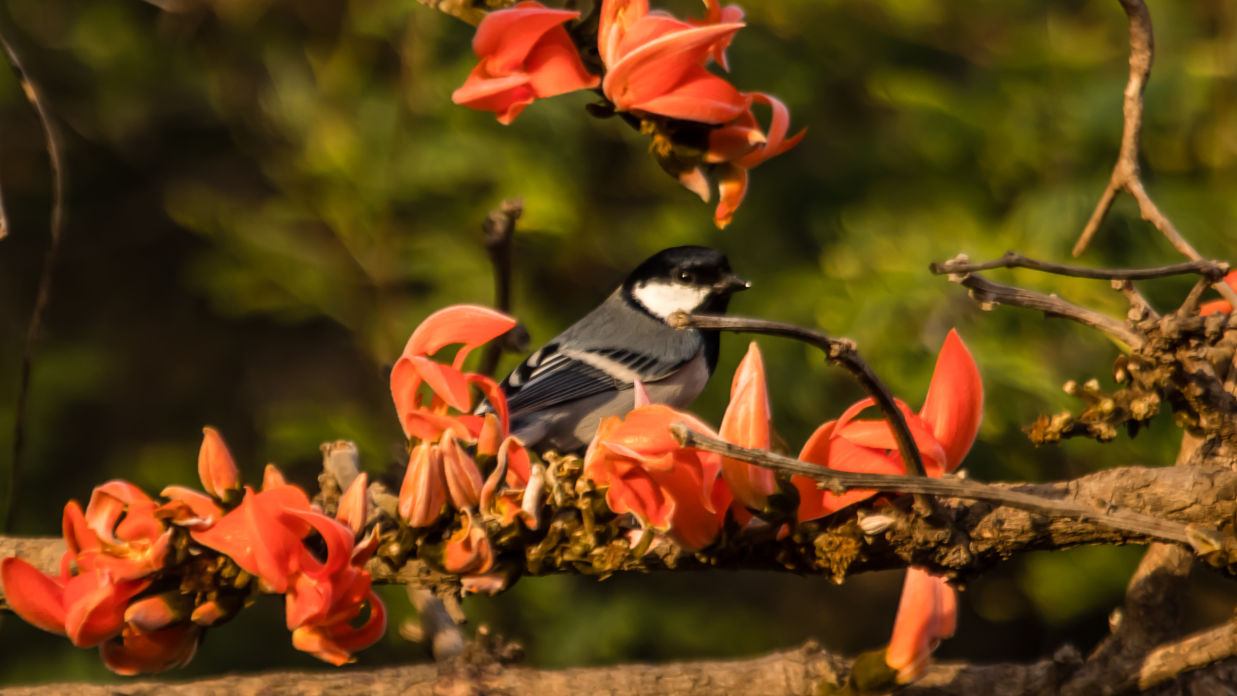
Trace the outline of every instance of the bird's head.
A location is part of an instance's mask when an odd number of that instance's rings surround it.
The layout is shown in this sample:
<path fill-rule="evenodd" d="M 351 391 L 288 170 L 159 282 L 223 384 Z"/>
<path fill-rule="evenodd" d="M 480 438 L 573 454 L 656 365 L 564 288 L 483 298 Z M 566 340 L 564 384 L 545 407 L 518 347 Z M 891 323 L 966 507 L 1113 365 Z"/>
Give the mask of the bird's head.
<path fill-rule="evenodd" d="M 732 272 L 726 256 L 717 250 L 700 246 L 682 246 L 663 250 L 640 264 L 624 281 L 622 291 L 635 305 L 663 320 L 678 311 L 719 313 L 725 311 L 732 294 L 750 287 L 750 283 Z"/>

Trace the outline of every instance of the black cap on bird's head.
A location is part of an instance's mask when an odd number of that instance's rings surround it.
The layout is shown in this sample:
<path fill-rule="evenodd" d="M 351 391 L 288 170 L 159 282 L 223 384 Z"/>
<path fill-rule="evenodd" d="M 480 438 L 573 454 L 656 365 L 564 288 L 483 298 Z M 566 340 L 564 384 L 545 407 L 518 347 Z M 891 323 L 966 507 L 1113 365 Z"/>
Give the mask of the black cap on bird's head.
<path fill-rule="evenodd" d="M 749 288 L 750 283 L 732 272 L 726 256 L 716 249 L 700 246 L 681 246 L 663 250 L 640 264 L 625 280 L 622 287 L 624 294 L 647 312 L 663 319 L 677 311 L 690 312 L 724 312 L 733 293 Z"/>

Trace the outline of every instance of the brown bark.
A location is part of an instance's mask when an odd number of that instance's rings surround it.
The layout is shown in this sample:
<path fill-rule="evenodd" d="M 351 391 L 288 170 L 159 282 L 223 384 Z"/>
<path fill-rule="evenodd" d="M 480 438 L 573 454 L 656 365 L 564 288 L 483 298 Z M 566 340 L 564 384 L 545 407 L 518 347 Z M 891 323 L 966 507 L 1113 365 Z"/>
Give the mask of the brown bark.
<path fill-rule="evenodd" d="M 854 663 L 810 643 L 802 647 L 755 658 L 547 670 L 489 664 L 450 663 L 442 667 L 425 664 L 363 670 L 347 669 L 324 672 L 275 672 L 217 677 L 189 682 L 136 681 L 105 685 L 63 683 L 7 689 L 9 696 L 45 696 L 70 692 L 78 696 L 258 696 L 353 694 L 424 696 L 506 694 L 629 696 L 713 696 L 720 694 L 815 696 L 852 694 L 843 686 Z M 1074 650 L 1062 649 L 1056 656 L 1028 664 L 967 665 L 959 662 L 932 665 L 919 681 L 895 691 L 882 690 L 863 692 L 872 696 L 892 692 L 904 696 L 1037 696 L 1056 696 L 1060 684 L 1077 668 L 1080 658 Z M 1181 654 L 1199 655 L 1184 645 L 1180 652 L 1155 656 L 1145 671 L 1149 678 L 1166 676 L 1164 669 L 1177 669 L 1144 693 L 1161 695 L 1226 693 L 1220 688 L 1237 680 L 1237 660 L 1211 653 L 1208 659 L 1217 661 L 1179 676 Z M 1124 665 L 1137 674 L 1138 665 Z"/>

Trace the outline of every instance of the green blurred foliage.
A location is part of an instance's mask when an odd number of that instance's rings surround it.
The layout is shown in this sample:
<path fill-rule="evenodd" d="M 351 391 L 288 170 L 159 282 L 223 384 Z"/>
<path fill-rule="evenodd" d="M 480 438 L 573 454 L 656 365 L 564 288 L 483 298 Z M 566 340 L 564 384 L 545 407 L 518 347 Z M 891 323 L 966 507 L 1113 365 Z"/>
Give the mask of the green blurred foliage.
<path fill-rule="evenodd" d="M 728 230 L 712 229 L 710 210 L 658 170 L 643 139 L 618 120 L 586 116 L 586 93 L 537 102 L 508 127 L 449 101 L 473 63 L 470 27 L 409 0 L 216 0 L 173 15 L 136 0 L 13 0 L 0 9 L 0 19 L 47 93 L 67 141 L 69 223 L 34 369 L 17 532 L 55 534 L 63 501 L 118 475 L 154 491 L 169 483 L 193 483 L 200 426 L 220 426 L 251 480 L 272 460 L 306 483 L 315 475 L 319 441 L 353 438 L 374 473 L 399 466 L 400 434 L 386 394 L 385 371 L 418 321 L 445 303 L 487 302 L 494 296 L 478 223 L 503 197 L 522 196 L 514 309 L 540 343 L 599 301 L 633 264 L 665 245 L 701 243 L 722 247 L 755 287 L 735 300 L 733 311 L 806 324 L 851 337 L 899 395 L 918 405 L 944 334 L 956 325 L 981 365 L 990 407 L 967 469 L 981 479 L 1045 480 L 1127 463 L 1170 464 L 1179 436 L 1166 416 L 1136 439 L 1032 449 L 1019 430 L 1036 416 L 1075 405 L 1059 389 L 1066 379 L 1108 378 L 1117 348 L 1094 332 L 1012 308 L 982 313 L 957 286 L 926 273 L 927 264 L 962 252 L 980 260 L 1010 250 L 1064 262 L 1107 177 L 1120 139 L 1127 29 L 1117 3 L 800 0 L 747 3 L 747 23 L 730 50 L 733 83 L 780 96 L 809 135 L 800 146 L 755 170 L 748 198 Z M 822 579 L 721 572 L 652 577 L 527 579 L 499 598 L 469 600 L 472 615 L 527 643 L 533 664 L 555 665 L 750 654 L 817 636 L 841 651 L 867 649 L 887 638 L 900 580 L 896 574 L 859 577 L 838 588 Z M 1237 212 L 1237 9 L 1220 0 L 1154 5 L 1158 54 L 1147 98 L 1143 151 L 1148 188 L 1182 231 L 1207 256 L 1232 258 L 1231 221 Z M 963 596 L 961 631 L 942 656 L 1015 660 L 1049 653 L 1063 640 L 1087 647 L 1100 636 L 1139 550 L 1081 549 L 1022 558 L 978 579 Z M 0 70 L 0 182 L 14 227 L 0 246 L 0 446 L 8 463 L 19 361 L 46 237 L 49 171 L 37 122 L 11 74 Z M 805 347 L 762 338 L 778 430 L 793 447 L 860 395 L 856 387 Z M 315 663 L 292 650 L 273 601 L 212 632 L 194 664 L 172 677 Z M 0 626 L 3 683 L 108 676 L 95 657 L 10 618 Z M 1118 202 L 1083 264 L 1148 265 L 1178 260 L 1126 199 Z M 1120 315 L 1123 301 L 1103 283 L 1013 272 L 992 274 Z M 719 373 L 696 408 L 716 423 L 746 338 L 727 336 Z M 1232 607 L 1204 577 L 1191 614 L 1199 623 Z M 360 665 L 420 657 L 392 632 Z M 1146 283 L 1152 301 L 1166 309 L 1181 299 L 1190 280 Z M 397 589 L 389 590 L 395 625 L 410 614 Z M 695 15 L 699 4 L 682 0 L 674 8 Z"/>

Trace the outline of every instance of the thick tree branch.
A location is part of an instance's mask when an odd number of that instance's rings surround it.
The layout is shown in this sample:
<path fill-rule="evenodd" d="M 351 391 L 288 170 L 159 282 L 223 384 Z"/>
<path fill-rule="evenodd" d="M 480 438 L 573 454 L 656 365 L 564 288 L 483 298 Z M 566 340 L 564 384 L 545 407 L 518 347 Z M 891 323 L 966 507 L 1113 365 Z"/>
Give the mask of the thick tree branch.
<path fill-rule="evenodd" d="M 103 685 L 64 683 L 6 689 L 9 696 L 49 696 L 68 692 L 80 696 L 204 696 L 223 693 L 235 696 L 291 696 L 337 694 L 364 694 L 376 696 L 439 696 L 443 694 L 537 694 L 544 696 L 586 694 L 637 696 L 710 696 L 741 693 L 798 696 L 853 694 L 846 686 L 854 661 L 811 644 L 754 658 L 545 670 L 500 665 L 484 659 L 458 663 L 451 671 L 429 664 L 367 669 L 348 669 L 314 672 L 286 671 L 224 676 L 186 682 L 132 681 Z M 870 696 L 893 693 L 899 696 L 1056 696 L 1058 685 L 1077 668 L 1078 653 L 1066 647 L 1050 658 L 1027 664 L 1006 663 L 985 665 L 951 662 L 932 664 L 917 682 L 892 691 L 864 692 Z M 1200 670 L 1183 674 L 1156 669 L 1148 675 L 1158 679 L 1146 694 L 1223 693 L 1214 689 L 1237 678 L 1237 661 L 1227 660 L 1201 666 Z M 1169 662 L 1155 662 L 1171 670 Z"/>
<path fill-rule="evenodd" d="M 671 427 L 675 437 L 681 445 L 709 451 L 788 474 L 808 476 L 819 481 L 820 485 L 836 493 L 861 488 L 892 492 L 915 492 L 1000 503 L 1012 507 L 1043 515 L 1074 517 L 1095 522 L 1113 529 L 1187 544 L 1191 541 L 1185 526 L 1123 511 L 1110 511 L 1079 504 L 1043 498 L 960 478 L 937 479 L 888 475 L 858 474 L 833 470 L 770 452 L 741 447 L 692 430 L 680 423 Z"/>
<path fill-rule="evenodd" d="M 518 549 L 496 549 L 515 574 L 581 573 L 602 575 L 628 571 L 643 572 L 668 569 L 755 569 L 827 575 L 838 580 L 857 573 L 917 565 L 952 576 L 970 577 L 1023 552 L 1101 543 L 1144 543 L 1178 535 L 1183 523 L 1205 530 L 1219 528 L 1237 515 L 1237 472 L 1224 468 L 1127 468 L 1106 470 L 1071 481 L 1039 484 L 980 484 L 958 480 L 899 477 L 898 486 L 916 485 L 921 491 L 937 495 L 937 512 L 950 522 L 950 530 L 911 511 L 908 498 L 897 498 L 878 510 L 880 524 L 874 529 L 871 508 L 851 508 L 819 521 L 798 525 L 790 536 L 777 540 L 772 533 L 729 538 L 702 552 L 688 552 L 673 544 L 658 544 L 642 555 L 634 555 L 625 535 L 606 536 L 607 524 L 584 525 L 575 517 L 577 501 L 568 499 L 540 531 L 541 541 Z M 459 579 L 438 569 L 433 559 L 382 550 L 367 566 L 377 582 L 405 584 L 432 589 L 455 586 Z M 17 555 L 48 572 L 57 572 L 64 547 L 60 539 L 0 537 L 0 557 Z M 958 486 L 1000 491 L 1016 500 L 1026 497 L 1058 503 L 1085 514 L 1077 516 L 1044 515 L 1017 507 L 944 495 Z M 563 488 L 575 488 L 576 480 L 562 476 Z M 1143 528 L 1143 517 L 1155 518 Z"/>

